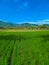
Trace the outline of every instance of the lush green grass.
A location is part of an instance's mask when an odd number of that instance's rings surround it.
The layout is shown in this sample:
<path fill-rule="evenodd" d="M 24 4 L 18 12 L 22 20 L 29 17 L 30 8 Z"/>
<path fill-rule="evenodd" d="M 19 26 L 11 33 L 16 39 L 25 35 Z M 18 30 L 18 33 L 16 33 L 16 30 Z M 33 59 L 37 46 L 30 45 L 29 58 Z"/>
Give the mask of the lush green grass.
<path fill-rule="evenodd" d="M 0 32 L 0 65 L 49 65 L 49 31 L 34 31 L 32 32 Z"/>

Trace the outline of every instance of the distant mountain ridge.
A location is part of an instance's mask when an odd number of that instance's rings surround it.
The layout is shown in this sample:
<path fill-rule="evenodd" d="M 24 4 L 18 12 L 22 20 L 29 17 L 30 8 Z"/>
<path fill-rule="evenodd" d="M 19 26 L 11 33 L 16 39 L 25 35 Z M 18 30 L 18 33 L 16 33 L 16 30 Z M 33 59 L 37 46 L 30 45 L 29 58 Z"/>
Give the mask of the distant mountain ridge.
<path fill-rule="evenodd" d="M 0 27 L 9 28 L 17 28 L 21 27 L 19 28 L 24 27 L 28 27 L 33 26 L 37 26 L 37 24 L 35 24 L 25 23 L 19 24 L 9 23 L 1 21 L 0 22 Z"/>
<path fill-rule="evenodd" d="M 0 21 L 0 27 L 9 28 L 17 27 L 16 26 L 16 24 L 4 22 L 2 21 Z"/>
<path fill-rule="evenodd" d="M 36 24 L 24 23 L 18 24 L 5 22 L 4 21 L 0 21 L 0 28 L 23 28 L 27 27 L 31 27 L 35 26 L 33 27 L 42 26 L 38 24 Z M 42 24 L 42 25 L 49 26 L 49 24 Z"/>

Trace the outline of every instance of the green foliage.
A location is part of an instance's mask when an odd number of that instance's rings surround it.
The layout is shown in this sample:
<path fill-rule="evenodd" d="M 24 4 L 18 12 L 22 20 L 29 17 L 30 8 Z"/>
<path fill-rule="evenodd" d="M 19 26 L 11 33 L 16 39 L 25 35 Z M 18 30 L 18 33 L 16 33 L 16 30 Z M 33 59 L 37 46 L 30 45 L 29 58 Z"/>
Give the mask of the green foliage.
<path fill-rule="evenodd" d="M 33 32 L 0 32 L 0 65 L 49 65 L 49 31 L 35 31 Z"/>
<path fill-rule="evenodd" d="M 49 24 L 41 24 L 43 25 L 35 24 L 26 23 L 18 24 L 10 23 L 9 21 L 9 23 L 2 21 L 0 21 L 0 29 L 18 29 L 16 30 L 23 29 L 29 29 L 27 30 L 33 29 L 31 30 L 40 29 L 49 29 Z"/>

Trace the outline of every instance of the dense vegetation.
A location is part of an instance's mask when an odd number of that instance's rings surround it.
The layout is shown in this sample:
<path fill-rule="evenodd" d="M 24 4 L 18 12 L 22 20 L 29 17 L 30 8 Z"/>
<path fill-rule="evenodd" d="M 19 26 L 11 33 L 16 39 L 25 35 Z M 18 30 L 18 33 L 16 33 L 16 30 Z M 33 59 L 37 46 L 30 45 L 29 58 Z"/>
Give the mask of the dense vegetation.
<path fill-rule="evenodd" d="M 0 32 L 0 65 L 49 65 L 49 31 L 34 31 L 32 32 Z"/>
<path fill-rule="evenodd" d="M 43 25 L 39 24 L 41 25 L 37 24 L 33 24 L 27 23 L 18 24 L 10 23 L 9 21 L 9 23 L 2 21 L 0 21 L 0 29 L 18 29 L 19 31 L 19 29 L 23 30 L 21 29 L 25 30 L 23 29 L 31 30 L 29 29 L 33 30 L 46 29 L 46 30 L 49 29 L 49 24 L 41 24 Z"/>

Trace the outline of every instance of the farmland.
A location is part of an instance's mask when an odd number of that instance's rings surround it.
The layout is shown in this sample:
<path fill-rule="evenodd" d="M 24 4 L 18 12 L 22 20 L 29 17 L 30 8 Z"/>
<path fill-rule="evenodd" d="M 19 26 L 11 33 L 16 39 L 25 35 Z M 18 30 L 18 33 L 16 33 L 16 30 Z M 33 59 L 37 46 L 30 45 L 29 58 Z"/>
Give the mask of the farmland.
<path fill-rule="evenodd" d="M 21 31 L 13 32 L 7 32 L 3 31 L 5 32 L 1 31 L 0 32 L 0 65 L 49 65 L 49 31 L 48 30 L 46 31 L 32 31 L 26 32 L 28 31 L 24 32 L 23 31 L 19 32 Z"/>

